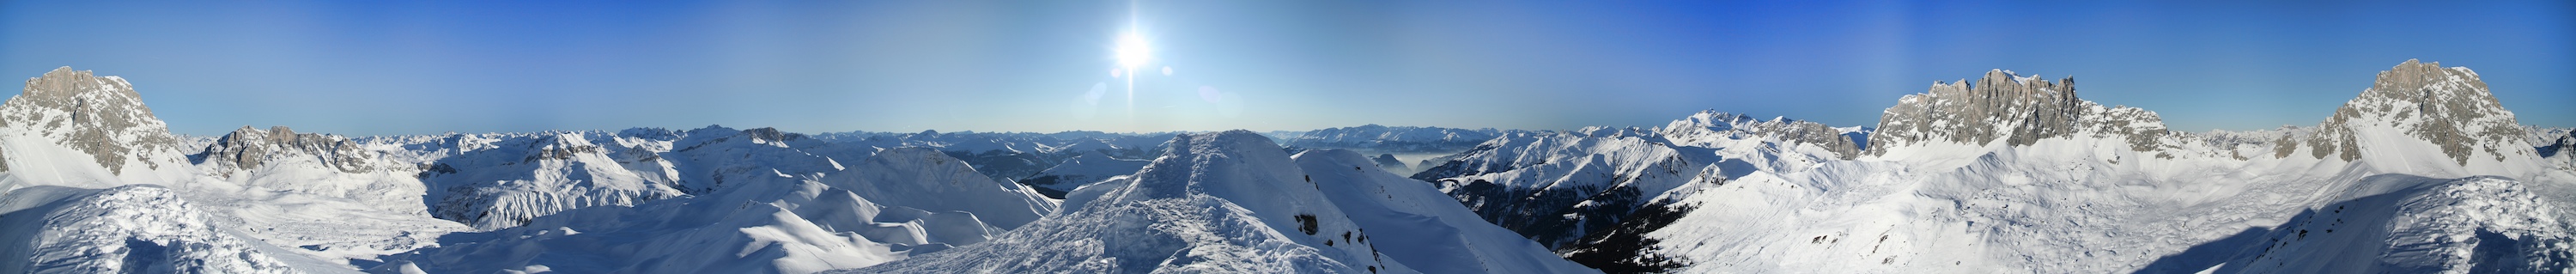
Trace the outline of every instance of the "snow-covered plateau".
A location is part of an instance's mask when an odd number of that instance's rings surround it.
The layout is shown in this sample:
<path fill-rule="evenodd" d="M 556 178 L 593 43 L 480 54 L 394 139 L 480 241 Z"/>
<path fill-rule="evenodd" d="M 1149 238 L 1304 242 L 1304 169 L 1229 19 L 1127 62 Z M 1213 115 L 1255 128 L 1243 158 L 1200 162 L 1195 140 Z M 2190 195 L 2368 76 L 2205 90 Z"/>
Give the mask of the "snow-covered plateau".
<path fill-rule="evenodd" d="M 2576 273 L 2576 132 L 2518 123 L 2472 70 L 2410 60 L 2379 74 L 2376 82 L 2315 125 L 2247 131 L 2170 131 L 2154 111 L 2078 99 L 2073 83 L 1997 70 L 1896 99 L 1876 125 L 1836 125 L 1704 110 L 1656 127 L 1600 127 L 1544 131 L 1364 125 L 1316 130 L 1131 133 L 879 132 L 790 133 L 771 128 L 634 129 L 394 136 L 346 136 L 247 126 L 219 136 L 173 135 L 126 80 L 65 67 L 28 80 L 24 92 L 0 104 L 0 273 L 1754 273 Z"/>

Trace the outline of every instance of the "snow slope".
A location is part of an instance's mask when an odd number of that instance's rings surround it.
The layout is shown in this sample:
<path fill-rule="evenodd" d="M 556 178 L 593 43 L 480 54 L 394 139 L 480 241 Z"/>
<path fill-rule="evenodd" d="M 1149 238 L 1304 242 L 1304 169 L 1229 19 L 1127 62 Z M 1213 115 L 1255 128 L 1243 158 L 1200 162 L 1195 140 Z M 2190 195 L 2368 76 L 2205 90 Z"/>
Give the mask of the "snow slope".
<path fill-rule="evenodd" d="M 1335 205 L 1343 209 L 1363 231 L 1375 231 L 1358 238 L 1363 243 L 1370 243 L 1389 258 L 1425 273 L 1580 273 L 1596 271 L 1560 258 L 1543 247 L 1513 232 L 1486 222 L 1427 183 L 1389 173 L 1376 167 L 1372 160 L 1347 150 L 1307 150 L 1292 157 Z M 1344 238 L 1345 243 L 1356 239 Z"/>
<path fill-rule="evenodd" d="M 391 272 L 412 268 L 433 272 L 487 273 L 498 271 L 550 271 L 570 273 L 811 273 L 830 269 L 862 267 L 978 242 L 1056 211 L 1056 204 L 1023 186 L 991 181 L 956 159 L 925 147 L 887 150 L 845 170 L 794 175 L 780 181 L 743 183 L 701 196 L 645 202 L 632 207 L 610 206 L 580 208 L 531 219 L 526 225 L 487 232 L 453 234 L 440 240 L 443 246 L 395 256 L 372 271 Z"/>
<path fill-rule="evenodd" d="M 875 273 L 1046 273 L 1063 272 L 1108 273 L 1180 272 L 1189 273 L 1401 273 L 1414 271 L 1378 253 L 1374 243 L 1362 239 L 1370 236 L 1319 189 L 1280 147 L 1261 135 L 1241 130 L 1177 136 L 1168 152 L 1137 173 L 1077 189 L 1064 204 L 1067 213 L 1049 216 L 983 243 L 853 271 Z"/>
<path fill-rule="evenodd" d="M 13 260 L 0 260 L 0 272 L 22 273 L 302 273 L 291 264 L 258 247 L 255 240 L 248 240 L 214 224 L 202 212 L 169 189 L 144 184 L 96 190 L 53 186 L 32 187 L 9 192 L 0 204 L 0 236 L 11 239 L 0 245 L 0 255 Z"/>

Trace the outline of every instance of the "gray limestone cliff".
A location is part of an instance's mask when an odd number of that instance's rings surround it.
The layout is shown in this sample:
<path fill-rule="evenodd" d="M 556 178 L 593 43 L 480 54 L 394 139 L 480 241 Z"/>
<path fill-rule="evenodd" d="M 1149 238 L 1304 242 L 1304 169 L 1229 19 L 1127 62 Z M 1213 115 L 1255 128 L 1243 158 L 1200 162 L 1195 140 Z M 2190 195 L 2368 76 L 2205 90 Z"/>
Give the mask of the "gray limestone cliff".
<path fill-rule="evenodd" d="M 1884 112 L 1880 123 L 1868 140 L 1867 155 L 1883 155 L 1892 148 L 1928 142 L 1950 142 L 1982 146 L 2000 140 L 2011 146 L 2030 145 L 2041 139 L 2079 136 L 2102 137 L 2125 137 L 2134 151 L 2150 151 L 2159 148 L 2159 138 L 2169 132 L 2154 112 L 2128 107 L 2106 107 L 2077 97 L 2071 77 L 2052 82 L 2036 77 L 2022 77 L 2005 70 L 1992 70 L 1974 82 L 1935 83 L 1926 93 L 1903 96 L 1898 103 Z"/>
<path fill-rule="evenodd" d="M 335 170 L 346 173 L 366 173 L 376 169 L 376 155 L 361 144 L 342 136 L 310 133 L 297 133 L 285 126 L 277 126 L 265 131 L 246 126 L 220 138 L 201 152 L 190 156 L 192 161 L 202 165 L 211 162 L 219 166 L 240 170 L 252 169 L 283 157 L 309 157 Z"/>
<path fill-rule="evenodd" d="M 2386 127 L 2400 130 L 2405 134 L 2437 144 L 2445 155 L 2464 165 L 2479 151 L 2503 161 L 2507 153 L 2517 153 L 2514 148 L 2528 145 L 2520 142 L 2528 133 L 2516 121 L 2512 112 L 2505 110 L 2476 73 L 2464 67 L 2443 68 L 2438 62 L 2426 63 L 2411 59 L 2378 74 L 2372 87 L 2336 110 L 2335 114 L 2320 124 L 2316 131 L 2297 141 L 2312 149 L 2310 156 L 2320 158 L 2336 157 L 2348 161 L 2360 159 L 2362 150 L 2355 137 L 2357 129 Z"/>
<path fill-rule="evenodd" d="M 129 160 L 145 163 L 146 168 L 159 169 L 161 160 L 154 157 L 176 157 L 176 141 L 161 121 L 140 101 L 139 96 L 128 82 L 116 76 L 94 76 L 91 71 L 76 71 L 68 67 L 62 67 L 28 80 L 22 93 L 0 104 L 0 126 L 19 132 L 42 136 L 92 156 L 96 163 L 115 173 L 123 174 Z M 0 171 L 6 171 L 6 163 L 0 163 Z"/>

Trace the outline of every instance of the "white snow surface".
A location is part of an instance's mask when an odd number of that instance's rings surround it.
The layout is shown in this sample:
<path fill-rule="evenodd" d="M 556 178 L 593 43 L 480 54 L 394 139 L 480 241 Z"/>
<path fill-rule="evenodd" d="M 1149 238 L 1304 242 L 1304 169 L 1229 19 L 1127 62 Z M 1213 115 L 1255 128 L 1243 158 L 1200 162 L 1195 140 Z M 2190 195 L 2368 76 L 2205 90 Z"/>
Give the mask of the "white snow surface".
<path fill-rule="evenodd" d="M 16 259 L 0 261 L 0 272 L 24 273 L 301 273 L 289 263 L 256 247 L 256 243 L 212 224 L 207 216 L 169 189 L 143 184 L 98 190 L 50 186 L 31 187 L 8 193 L 0 203 L 0 235 L 0 255 Z"/>
<path fill-rule="evenodd" d="M 1171 150 L 1137 173 L 1076 189 L 1064 203 L 1067 213 L 1049 216 L 984 243 L 916 257 L 853 272 L 922 273 L 1146 273 L 1405 273 L 1417 271 L 1379 253 L 1373 242 L 1356 240 L 1372 236 L 1329 196 L 1279 146 L 1257 133 L 1238 131 L 1183 135 L 1173 140 Z"/>
<path fill-rule="evenodd" d="M 1884 154 L 1837 161 L 1758 134 L 1734 143 L 1689 142 L 1714 147 L 1674 147 L 1641 130 L 1591 128 L 1572 136 L 1499 138 L 1457 163 L 1457 174 L 1424 173 L 1473 206 L 1479 198 L 1470 181 L 1535 189 L 1567 189 L 1564 185 L 1679 184 L 1666 190 L 1640 194 L 1678 214 L 1642 234 L 1647 244 L 1639 256 L 1613 261 L 1680 273 L 2290 273 L 2446 272 L 2566 273 L 2576 259 L 2568 222 L 2576 218 L 2576 173 L 2545 166 L 2519 132 L 2465 131 L 2467 150 L 2424 138 L 2427 129 L 2491 129 L 2512 124 L 2510 111 L 2452 107 L 2471 121 L 2361 111 L 2325 125 L 2355 145 L 2353 159 L 2315 150 L 2340 148 L 2295 143 L 2326 130 L 2287 128 L 2260 132 L 2158 133 L 2154 130 L 2084 130 L 2011 144 L 2017 135 L 1996 136 L 1986 143 L 1900 142 L 1901 147 L 1869 147 Z M 1723 175 L 1671 180 L 1665 169 L 1613 169 L 1603 173 L 1563 167 L 1569 162 L 1640 162 L 1620 159 L 1705 158 L 1747 161 L 1748 165 L 1685 161 Z M 2119 129 L 2160 129 L 2152 113 L 2102 115 L 2111 121 L 2067 120 L 2072 125 L 2119 125 Z M 2483 96 L 2482 84 L 2429 84 L 2432 97 Z M 2417 107 L 2364 96 L 2352 108 L 2414 110 Z M 1507 149 L 1553 143 L 1610 144 L 1585 149 Z M 2049 129 L 2055 125 L 2018 123 L 1984 132 Z M 2103 113 L 2101 105 L 2076 100 L 2077 113 Z M 1622 211 L 1565 218 L 1600 218 L 1627 214 Z M 1953 140 L 1950 136 L 1914 136 L 1918 140 Z"/>
<path fill-rule="evenodd" d="M 1292 157 L 1326 196 L 1366 232 L 1355 239 L 1372 246 L 1386 256 L 1424 273 L 1576 273 L 1599 272 L 1566 260 L 1518 234 L 1487 222 L 1425 182 L 1410 179 L 1381 170 L 1370 160 L 1355 152 L 1343 150 L 1308 150 Z M 1355 240 L 1345 234 L 1344 242 Z"/>
<path fill-rule="evenodd" d="M 453 234 L 443 240 L 448 245 L 401 255 L 371 271 L 394 272 L 410 267 L 433 272 L 483 273 L 540 269 L 569 273 L 811 273 L 830 269 L 862 267 L 978 242 L 1056 211 L 1056 204 L 1023 186 L 991 181 L 955 159 L 928 148 L 900 148 L 885 151 L 845 170 L 791 176 L 768 182 L 748 182 L 695 198 L 658 200 L 630 207 L 614 206 L 581 208 L 536 218 L 525 225 L 491 232 Z"/>

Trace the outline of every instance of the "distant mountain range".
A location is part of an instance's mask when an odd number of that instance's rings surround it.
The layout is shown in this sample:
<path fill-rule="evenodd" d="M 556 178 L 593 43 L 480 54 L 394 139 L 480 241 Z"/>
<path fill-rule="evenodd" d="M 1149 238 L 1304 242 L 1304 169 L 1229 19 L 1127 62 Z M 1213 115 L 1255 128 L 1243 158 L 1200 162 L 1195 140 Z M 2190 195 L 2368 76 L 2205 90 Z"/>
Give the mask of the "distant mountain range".
<path fill-rule="evenodd" d="M 2381 73 L 2375 83 L 2315 126 L 2246 131 L 2174 132 L 2152 111 L 2079 99 L 2072 79 L 2052 80 L 1998 69 L 1897 99 L 1876 125 L 1838 127 L 1795 119 L 1702 111 L 1654 128 L 1604 127 L 1546 131 L 1365 125 L 1308 131 L 1123 133 L 847 132 L 809 134 L 723 127 L 355 137 L 248 126 L 220 136 L 172 135 L 125 79 L 62 68 L 29 80 L 25 92 L 0 104 L 0 240 L 0 272 L 433 273 L 1199 272 L 1312 273 L 2153 272 L 2157 273 L 2566 272 L 2576 267 L 2576 159 L 2571 130 L 2520 125 L 2472 70 L 2410 60 Z"/>

